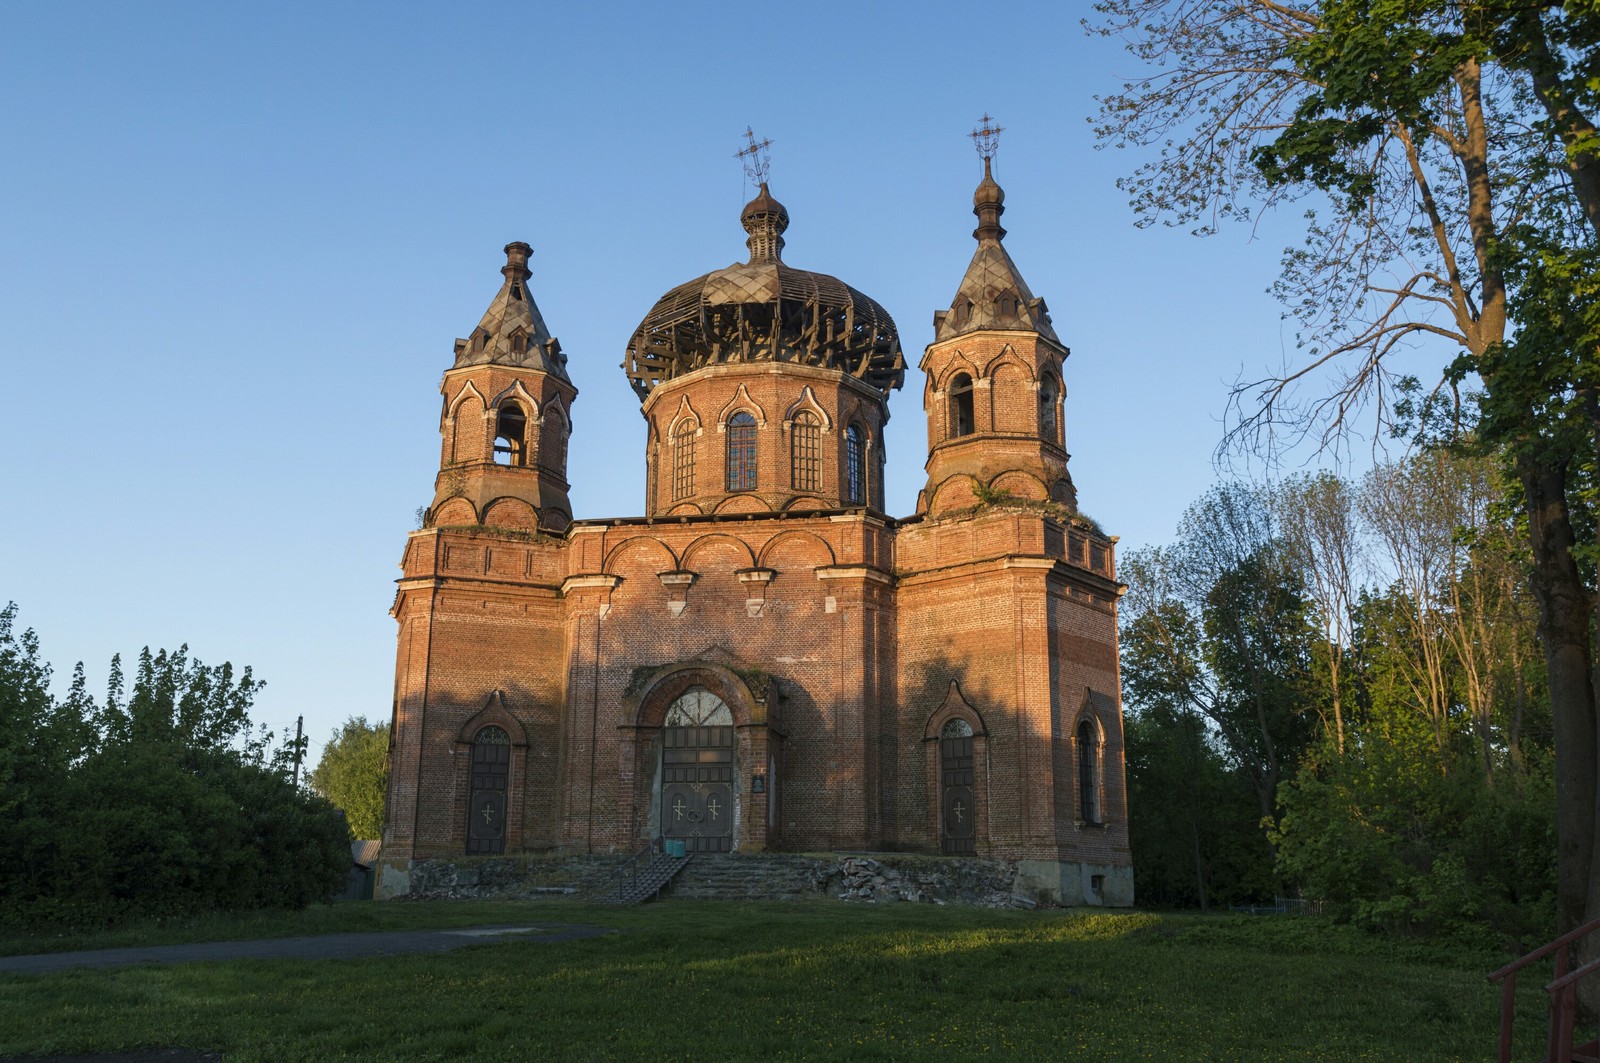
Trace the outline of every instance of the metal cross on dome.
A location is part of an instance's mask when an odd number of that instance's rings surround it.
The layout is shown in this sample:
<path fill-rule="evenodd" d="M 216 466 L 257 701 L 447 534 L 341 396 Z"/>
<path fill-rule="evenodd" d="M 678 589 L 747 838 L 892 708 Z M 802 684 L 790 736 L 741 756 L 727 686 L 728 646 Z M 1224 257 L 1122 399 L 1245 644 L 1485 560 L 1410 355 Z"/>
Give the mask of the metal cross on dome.
<path fill-rule="evenodd" d="M 1004 130 L 986 111 L 980 119 L 981 125 L 967 134 L 973 139 L 975 147 L 980 157 L 987 161 L 992 159 L 997 151 L 999 136 Z"/>
<path fill-rule="evenodd" d="M 745 134 L 748 145 L 734 156 L 740 160 L 745 173 L 750 180 L 758 185 L 766 184 L 770 165 L 770 156 L 768 150 L 772 142 L 768 137 L 757 141 L 751 127 L 747 126 Z"/>

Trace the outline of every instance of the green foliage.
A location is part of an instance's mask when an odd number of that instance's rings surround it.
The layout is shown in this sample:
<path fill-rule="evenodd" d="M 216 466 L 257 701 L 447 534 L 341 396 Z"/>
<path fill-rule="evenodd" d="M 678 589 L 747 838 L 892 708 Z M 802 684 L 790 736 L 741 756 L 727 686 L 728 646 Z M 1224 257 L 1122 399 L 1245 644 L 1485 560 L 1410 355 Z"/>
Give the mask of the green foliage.
<path fill-rule="evenodd" d="M 1547 936 L 1554 919 L 1555 879 L 1554 787 L 1548 761 L 1542 758 L 1522 773 L 1489 783 L 1473 758 L 1453 764 L 1451 772 L 1422 771 L 1401 745 L 1365 739 L 1315 769 L 1307 765 L 1284 796 L 1284 812 L 1275 835 L 1281 868 L 1323 902 L 1329 915 L 1369 929 L 1471 935 L 1486 924 L 1509 940 L 1531 944 Z"/>
<path fill-rule="evenodd" d="M 345 813 L 351 839 L 378 839 L 381 833 L 388 774 L 389 724 L 371 724 L 363 717 L 350 717 L 333 735 L 325 747 L 320 761 L 309 777 L 311 787 Z"/>
<path fill-rule="evenodd" d="M 236 679 L 231 665 L 207 666 L 188 657 L 187 649 L 141 653 L 130 691 L 114 657 L 105 705 L 98 708 L 86 692 L 81 664 L 64 699 L 52 699 L 34 633 L 14 634 L 15 605 L 0 612 L 0 798 L 9 807 L 0 821 L 0 922 L 47 922 L 64 925 L 103 925 L 132 918 L 165 917 L 194 911 L 303 906 L 337 891 L 350 864 L 343 821 L 332 805 L 291 785 L 284 750 L 271 751 L 269 733 L 252 731 L 248 709 L 259 684 L 247 669 Z"/>
<path fill-rule="evenodd" d="M 1297 481 L 1276 495 L 1233 487 L 1214 490 L 1190 508 L 1173 547 L 1135 553 L 1121 568 L 1130 585 L 1122 620 L 1130 838 L 1141 898 L 1157 904 L 1213 904 L 1269 896 L 1276 886 L 1298 890 L 1336 919 L 1370 930 L 1463 939 L 1490 931 L 1502 940 L 1538 941 L 1554 922 L 1557 853 L 1550 703 L 1525 577 L 1526 551 L 1510 515 L 1506 481 L 1490 459 L 1434 451 L 1374 469 L 1357 485 Z M 1260 785 L 1275 763 L 1283 773 L 1269 795 Z M 1384 573 L 1386 586 L 1360 585 L 1362 571 Z M 1268 802 L 1248 815 L 1251 791 Z"/>
<path fill-rule="evenodd" d="M 1143 896 L 1148 874 L 1161 884 L 1160 895 L 1171 902 L 1264 899 L 1277 893 L 1264 831 L 1276 813 L 1277 793 L 1312 736 L 1317 694 L 1311 671 L 1315 642 L 1303 578 L 1280 533 L 1269 493 L 1239 483 L 1216 487 L 1187 509 L 1172 547 L 1134 552 L 1120 567 L 1131 588 L 1122 615 L 1122 667 L 1125 696 L 1138 722 L 1129 741 L 1130 813 L 1135 874 Z M 1253 801 L 1253 812 L 1239 803 L 1243 797 Z"/>
<path fill-rule="evenodd" d="M 1246 776 L 1234 769 L 1210 737 L 1204 721 L 1196 713 L 1172 711 L 1161 705 L 1127 715 L 1124 730 L 1130 837 L 1138 896 L 1142 905 L 1169 908 L 1222 906 L 1272 897 L 1277 887 L 1270 848 L 1258 825 L 1260 818 L 1255 794 Z"/>

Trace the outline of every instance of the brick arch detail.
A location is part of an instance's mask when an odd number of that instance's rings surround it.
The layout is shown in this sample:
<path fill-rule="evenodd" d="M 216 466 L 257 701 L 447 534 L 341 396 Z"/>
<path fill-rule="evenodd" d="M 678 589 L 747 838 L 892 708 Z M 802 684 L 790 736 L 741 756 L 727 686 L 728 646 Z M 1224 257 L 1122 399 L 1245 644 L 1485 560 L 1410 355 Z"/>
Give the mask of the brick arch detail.
<path fill-rule="evenodd" d="M 628 539 L 614 547 L 605 557 L 600 570 L 608 574 L 615 574 L 619 561 L 626 552 L 642 550 L 648 551 L 651 546 L 659 548 L 657 566 L 650 571 L 676 571 L 680 568 L 679 559 L 670 547 L 660 539 L 653 536 L 636 536 Z"/>
<path fill-rule="evenodd" d="M 703 420 L 698 412 L 694 408 L 687 394 L 682 394 L 678 406 L 671 418 L 666 424 L 665 429 L 660 438 L 666 445 L 670 445 L 676 439 L 680 424 L 691 421 L 698 435 L 702 429 Z"/>
<path fill-rule="evenodd" d="M 947 392 L 954 376 L 965 371 L 975 383 L 985 375 L 981 369 L 966 356 L 964 352 L 958 350 L 952 353 L 944 368 L 937 376 L 936 391 L 940 393 Z"/>
<path fill-rule="evenodd" d="M 476 398 L 482 409 L 488 409 L 488 402 L 475 386 L 469 379 L 447 404 L 446 419 L 454 419 L 457 415 L 460 405 L 472 398 Z"/>
<path fill-rule="evenodd" d="M 1009 491 L 1012 495 L 1036 501 L 1044 501 L 1049 499 L 1050 495 L 1049 489 L 1042 479 L 1029 472 L 1021 470 L 1006 470 L 996 475 L 988 485 L 992 489 Z M 1013 489 L 1012 484 L 1020 485 L 1025 490 L 1021 491 Z"/>
<path fill-rule="evenodd" d="M 831 546 L 820 536 L 812 532 L 797 530 L 788 530 L 775 535 L 762 546 L 756 567 L 771 568 L 769 560 L 778 549 L 792 542 L 803 542 L 820 547 L 821 558 L 817 561 L 818 567 L 835 564 L 835 555 Z"/>
<path fill-rule="evenodd" d="M 697 570 L 691 563 L 696 555 L 712 542 L 725 542 L 735 545 L 743 554 L 746 560 L 745 564 L 737 565 L 736 568 L 755 568 L 755 558 L 748 543 L 741 539 L 725 533 L 713 532 L 699 537 L 683 550 L 681 555 L 680 568 L 687 570 Z"/>
<path fill-rule="evenodd" d="M 963 719 L 973 727 L 974 737 L 988 737 L 988 732 L 981 713 L 965 697 L 957 680 L 951 678 L 944 701 L 928 715 L 924 729 L 924 741 L 934 741 L 938 739 L 944 725 L 953 719 Z"/>
<path fill-rule="evenodd" d="M 525 531 L 536 531 L 540 523 L 539 511 L 525 500 L 510 496 L 502 496 L 493 500 L 484 507 L 482 523 L 486 525 Z"/>
<path fill-rule="evenodd" d="M 786 431 L 791 427 L 797 415 L 802 412 L 810 412 L 819 418 L 821 431 L 831 431 L 835 422 L 817 400 L 810 385 L 804 386 L 798 399 L 788 407 L 784 414 L 783 425 Z"/>
<path fill-rule="evenodd" d="M 764 408 L 751 397 L 744 382 L 738 384 L 734 395 L 724 407 L 717 413 L 716 426 L 719 433 L 725 432 L 727 421 L 737 412 L 750 412 L 757 422 L 758 430 L 764 430 L 768 424 Z"/>
<path fill-rule="evenodd" d="M 741 493 L 729 497 L 716 505 L 714 512 L 718 513 L 764 513 L 773 511 L 771 505 L 758 496 L 747 493 Z"/>
<path fill-rule="evenodd" d="M 478 513 L 472 502 L 465 497 L 456 495 L 438 504 L 428 515 L 428 523 L 432 526 L 444 524 L 480 524 Z"/>
<path fill-rule="evenodd" d="M 1012 365 L 1020 369 L 1028 380 L 1036 382 L 1037 376 L 1034 366 L 1020 356 L 1010 344 L 1005 344 L 999 352 L 984 365 L 983 376 L 992 377 L 1002 365 Z"/>
<path fill-rule="evenodd" d="M 656 670 L 647 681 L 638 695 L 625 701 L 633 726 L 644 728 L 662 727 L 667 710 L 678 697 L 693 687 L 703 687 L 719 697 L 729 706 L 736 727 L 768 723 L 768 704 L 756 696 L 744 679 L 730 668 L 708 661 L 698 660 L 675 663 Z"/>
<path fill-rule="evenodd" d="M 979 500 L 972 486 L 972 478 L 965 474 L 955 474 L 940 482 L 929 494 L 929 511 L 952 509 L 969 508 L 978 504 Z"/>
<path fill-rule="evenodd" d="M 457 742 L 470 745 L 481 730 L 489 726 L 497 726 L 505 730 L 513 746 L 525 748 L 530 744 L 525 727 L 515 714 L 506 706 L 503 691 L 496 689 L 491 692 L 482 708 L 465 722 L 458 733 Z"/>
<path fill-rule="evenodd" d="M 516 380 L 496 394 L 491 402 L 487 404 L 489 409 L 498 410 L 505 401 L 516 401 L 525 404 L 529 421 L 537 422 L 542 419 L 542 407 L 540 401 L 527 390 L 521 380 Z"/>

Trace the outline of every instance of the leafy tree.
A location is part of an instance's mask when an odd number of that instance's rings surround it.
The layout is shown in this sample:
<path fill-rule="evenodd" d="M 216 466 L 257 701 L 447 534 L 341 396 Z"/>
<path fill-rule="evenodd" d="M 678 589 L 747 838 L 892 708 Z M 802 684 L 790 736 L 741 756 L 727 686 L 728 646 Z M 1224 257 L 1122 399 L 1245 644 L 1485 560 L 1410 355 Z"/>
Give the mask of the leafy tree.
<path fill-rule="evenodd" d="M 142 915 L 164 916 L 199 910 L 302 906 L 336 892 L 350 866 L 344 820 L 328 802 L 291 785 L 284 749 L 272 750 L 270 733 L 252 730 L 248 710 L 259 685 L 247 668 L 236 678 L 231 665 L 209 666 L 189 658 L 186 649 L 142 653 L 129 691 L 118 659 L 113 659 L 106 703 L 98 707 L 88 695 L 80 664 L 65 699 L 55 700 L 47 689 L 50 675 L 32 631 L 15 635 L 13 605 L 0 612 L 0 919 L 99 924 Z"/>
<path fill-rule="evenodd" d="M 1532 558 L 1530 572 L 1554 718 L 1560 846 L 1559 924 L 1565 929 L 1600 914 L 1600 754 L 1592 641 L 1594 526 L 1583 511 L 1600 428 L 1593 279 L 1600 225 L 1600 138 L 1591 117 L 1600 111 L 1600 8 L 1591 0 L 1320 0 L 1100 0 L 1098 31 L 1123 37 L 1152 72 L 1102 101 L 1100 133 L 1109 142 L 1161 147 L 1127 184 L 1141 218 L 1212 228 L 1223 218 L 1250 218 L 1253 203 L 1308 202 L 1305 245 L 1287 250 L 1277 291 L 1301 324 L 1305 360 L 1283 375 L 1241 384 L 1235 393 L 1243 439 L 1287 424 L 1336 440 L 1356 408 L 1406 382 L 1393 364 L 1419 340 L 1442 341 L 1440 383 L 1429 397 L 1452 399 L 1472 376 L 1483 387 L 1484 439 L 1506 452 L 1519 484 Z"/>
<path fill-rule="evenodd" d="M 1199 907 L 1248 901 L 1273 896 L 1276 886 L 1271 851 L 1260 829 L 1256 794 L 1249 778 L 1231 765 L 1200 714 L 1159 705 L 1130 712 L 1125 722 L 1125 749 L 1130 811 L 1130 845 L 1142 903 L 1170 907 Z"/>
<path fill-rule="evenodd" d="M 318 764 L 309 777 L 313 788 L 345 813 L 352 839 L 378 839 L 381 833 L 388 774 L 389 725 L 369 723 L 365 717 L 350 717 L 331 737 Z"/>
<path fill-rule="evenodd" d="M 1303 585 L 1277 532 L 1272 506 L 1265 493 L 1237 484 L 1213 489 L 1186 512 L 1172 547 L 1134 552 L 1120 567 L 1130 589 L 1123 612 L 1122 656 L 1124 688 L 1139 713 L 1163 712 L 1178 720 L 1192 713 L 1205 721 L 1207 734 L 1255 796 L 1257 823 L 1268 824 L 1276 814 L 1278 786 L 1293 774 L 1299 756 L 1311 739 L 1314 695 L 1310 677 L 1312 639 Z"/>

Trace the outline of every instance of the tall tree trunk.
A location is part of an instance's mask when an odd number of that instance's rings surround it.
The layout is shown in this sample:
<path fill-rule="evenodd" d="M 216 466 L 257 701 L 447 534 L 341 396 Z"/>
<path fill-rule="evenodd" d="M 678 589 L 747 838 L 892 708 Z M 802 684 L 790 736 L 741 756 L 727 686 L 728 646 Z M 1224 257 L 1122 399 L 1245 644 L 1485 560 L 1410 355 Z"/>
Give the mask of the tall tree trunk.
<path fill-rule="evenodd" d="M 1568 465 L 1565 461 L 1547 463 L 1527 454 L 1517 459 L 1517 470 L 1526 495 L 1533 560 L 1531 585 L 1538 608 L 1540 640 L 1545 652 L 1553 718 L 1556 767 L 1558 858 L 1557 930 L 1564 933 L 1600 913 L 1600 875 L 1597 871 L 1597 783 L 1600 779 L 1600 731 L 1596 724 L 1590 629 L 1592 598 L 1572 554 L 1574 539 L 1566 497 Z"/>

